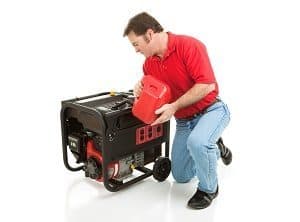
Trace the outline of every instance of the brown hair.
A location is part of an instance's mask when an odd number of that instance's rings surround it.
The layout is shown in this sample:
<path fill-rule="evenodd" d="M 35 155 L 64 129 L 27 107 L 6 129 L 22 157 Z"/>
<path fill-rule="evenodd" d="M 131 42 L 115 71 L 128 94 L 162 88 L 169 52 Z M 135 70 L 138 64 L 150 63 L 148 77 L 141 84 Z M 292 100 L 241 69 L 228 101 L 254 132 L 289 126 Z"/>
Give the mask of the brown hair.
<path fill-rule="evenodd" d="M 155 34 L 163 31 L 163 29 L 162 27 L 156 19 L 147 13 L 145 12 L 143 12 L 136 15 L 130 19 L 124 31 L 123 35 L 124 37 L 128 35 L 132 30 L 137 36 L 145 34 L 146 32 L 149 28 L 153 30 Z"/>

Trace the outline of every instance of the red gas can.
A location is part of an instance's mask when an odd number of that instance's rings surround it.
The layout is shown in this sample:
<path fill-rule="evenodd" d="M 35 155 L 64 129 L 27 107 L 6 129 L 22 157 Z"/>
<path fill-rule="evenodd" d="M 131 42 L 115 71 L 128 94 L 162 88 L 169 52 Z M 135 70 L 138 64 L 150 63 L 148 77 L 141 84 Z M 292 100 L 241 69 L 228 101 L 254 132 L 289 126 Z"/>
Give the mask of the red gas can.
<path fill-rule="evenodd" d="M 139 97 L 135 101 L 132 109 L 133 115 L 144 122 L 144 123 L 149 124 L 153 123 L 158 116 L 154 112 L 163 105 L 170 102 L 171 96 L 170 87 L 166 84 L 150 75 L 145 75 L 142 80 L 143 88 L 143 89 Z"/>

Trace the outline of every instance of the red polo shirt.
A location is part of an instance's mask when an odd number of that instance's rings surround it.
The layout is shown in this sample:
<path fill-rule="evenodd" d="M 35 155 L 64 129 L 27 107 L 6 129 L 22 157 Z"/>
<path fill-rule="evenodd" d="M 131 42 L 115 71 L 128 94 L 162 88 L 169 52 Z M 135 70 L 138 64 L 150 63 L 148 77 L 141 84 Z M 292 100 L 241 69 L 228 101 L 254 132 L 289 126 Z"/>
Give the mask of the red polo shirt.
<path fill-rule="evenodd" d="M 175 118 L 187 118 L 203 110 L 215 101 L 216 97 L 218 94 L 218 86 L 214 74 L 206 49 L 205 45 L 198 40 L 189 36 L 179 35 L 168 33 L 168 47 L 162 59 L 157 56 L 148 57 L 145 61 L 143 68 L 145 75 L 152 75 L 158 79 L 168 84 L 171 90 L 172 98 L 171 102 L 175 101 L 184 94 L 197 83 L 209 84 L 214 83 L 216 84 L 215 90 L 194 104 L 179 110 L 175 114 Z"/>

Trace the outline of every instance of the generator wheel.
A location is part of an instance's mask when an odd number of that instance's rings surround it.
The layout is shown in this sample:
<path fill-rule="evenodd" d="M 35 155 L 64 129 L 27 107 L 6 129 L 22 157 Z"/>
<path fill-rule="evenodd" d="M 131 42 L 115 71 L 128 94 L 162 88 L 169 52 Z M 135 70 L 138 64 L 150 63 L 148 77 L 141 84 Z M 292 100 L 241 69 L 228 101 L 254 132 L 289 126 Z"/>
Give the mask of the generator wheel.
<path fill-rule="evenodd" d="M 158 157 L 155 161 L 153 168 L 153 176 L 157 181 L 161 182 L 165 180 L 169 175 L 171 170 L 171 162 L 169 158 L 165 157 Z"/>

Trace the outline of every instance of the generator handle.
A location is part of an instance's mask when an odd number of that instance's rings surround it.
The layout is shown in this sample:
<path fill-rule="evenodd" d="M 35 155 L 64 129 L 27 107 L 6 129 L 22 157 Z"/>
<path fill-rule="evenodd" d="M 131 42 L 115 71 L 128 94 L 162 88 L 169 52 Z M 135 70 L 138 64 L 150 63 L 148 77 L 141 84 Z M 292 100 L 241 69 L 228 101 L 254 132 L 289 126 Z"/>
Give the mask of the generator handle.
<path fill-rule="evenodd" d="M 104 95 L 108 95 L 112 93 L 110 92 L 102 92 L 104 93 L 100 93 L 87 96 L 73 98 L 73 99 L 62 101 L 62 103 L 67 102 L 72 102 L 82 100 L 89 99 L 95 97 L 103 96 Z"/>

